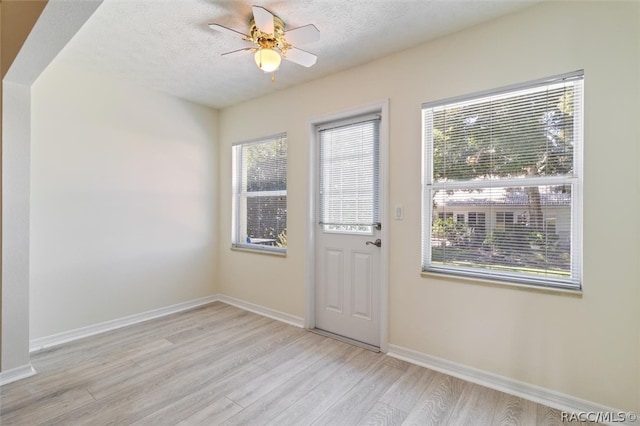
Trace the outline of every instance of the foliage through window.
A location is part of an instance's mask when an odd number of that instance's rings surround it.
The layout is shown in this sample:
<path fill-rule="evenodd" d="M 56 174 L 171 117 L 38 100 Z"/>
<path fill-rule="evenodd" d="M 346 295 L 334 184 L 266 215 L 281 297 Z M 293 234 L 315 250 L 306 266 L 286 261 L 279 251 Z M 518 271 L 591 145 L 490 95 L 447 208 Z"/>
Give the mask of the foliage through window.
<path fill-rule="evenodd" d="M 287 243 L 287 144 L 285 133 L 271 137 L 233 145 L 233 232 L 232 239 L 234 247 L 242 247 L 270 251 L 285 252 Z"/>
<path fill-rule="evenodd" d="M 581 167 L 583 96 L 583 76 L 581 72 L 455 100 L 423 105 L 423 237 L 423 271 L 471 276 L 552 287 L 579 289 L 581 265 Z"/>

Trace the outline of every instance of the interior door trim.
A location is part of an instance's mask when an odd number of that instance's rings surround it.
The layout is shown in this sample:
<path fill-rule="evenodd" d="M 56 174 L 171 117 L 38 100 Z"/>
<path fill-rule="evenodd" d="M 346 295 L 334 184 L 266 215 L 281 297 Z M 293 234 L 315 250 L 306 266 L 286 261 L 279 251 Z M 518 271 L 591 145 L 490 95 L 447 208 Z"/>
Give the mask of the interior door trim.
<path fill-rule="evenodd" d="M 385 354 L 388 350 L 388 327 L 389 317 L 388 313 L 389 299 L 389 209 L 389 99 L 383 99 L 353 108 L 310 119 L 307 126 L 309 146 L 308 168 L 309 172 L 308 179 L 307 219 L 306 230 L 307 236 L 305 282 L 305 308 L 304 329 L 315 329 L 315 270 L 316 216 L 318 181 L 317 175 L 318 167 L 318 144 L 316 127 L 327 122 L 345 119 L 349 117 L 371 113 L 380 113 L 381 117 L 380 128 L 380 180 L 381 184 L 380 201 L 382 227 L 381 234 L 382 243 L 380 262 L 380 350 Z"/>

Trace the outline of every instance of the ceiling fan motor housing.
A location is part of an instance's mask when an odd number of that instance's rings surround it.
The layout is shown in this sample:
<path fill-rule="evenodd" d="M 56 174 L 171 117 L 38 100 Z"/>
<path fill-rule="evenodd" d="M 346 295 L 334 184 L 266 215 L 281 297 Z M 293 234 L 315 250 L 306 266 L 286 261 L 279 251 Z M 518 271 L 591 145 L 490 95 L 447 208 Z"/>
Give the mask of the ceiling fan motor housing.
<path fill-rule="evenodd" d="M 253 42 L 260 46 L 260 48 L 269 49 L 275 49 L 279 51 L 284 55 L 291 46 L 286 41 L 284 37 L 285 33 L 285 25 L 281 18 L 274 15 L 273 17 L 274 23 L 274 30 L 273 34 L 263 32 L 256 26 L 254 17 L 250 21 L 250 39 L 248 40 Z"/>

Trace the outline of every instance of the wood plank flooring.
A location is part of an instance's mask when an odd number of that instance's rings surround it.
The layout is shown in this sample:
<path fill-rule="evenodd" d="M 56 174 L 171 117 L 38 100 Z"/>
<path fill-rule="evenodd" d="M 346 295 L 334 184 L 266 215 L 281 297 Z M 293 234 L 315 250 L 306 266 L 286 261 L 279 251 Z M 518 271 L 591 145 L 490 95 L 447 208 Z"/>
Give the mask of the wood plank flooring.
<path fill-rule="evenodd" d="M 32 363 L 38 375 L 0 387 L 0 425 L 42 425 L 332 425 L 562 425 L 560 412 L 543 406 L 294 327 L 217 302 L 206 306 L 65 344 L 32 354 Z"/>

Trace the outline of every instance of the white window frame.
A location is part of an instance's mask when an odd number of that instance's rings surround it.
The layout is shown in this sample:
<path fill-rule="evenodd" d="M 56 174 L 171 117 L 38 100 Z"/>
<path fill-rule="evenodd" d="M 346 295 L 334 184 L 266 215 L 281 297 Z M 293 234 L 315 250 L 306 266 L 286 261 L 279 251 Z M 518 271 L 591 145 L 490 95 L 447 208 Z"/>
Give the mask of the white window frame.
<path fill-rule="evenodd" d="M 422 119 L 423 150 L 422 231 L 422 272 L 458 276 L 483 280 L 503 282 L 511 284 L 574 291 L 582 291 L 583 191 L 583 179 L 584 111 L 585 107 L 584 96 L 584 89 L 582 85 L 582 108 L 579 115 L 574 118 L 574 132 L 576 143 L 573 150 L 573 176 L 534 177 L 506 179 L 497 179 L 490 182 L 493 187 L 506 187 L 554 185 L 568 184 L 572 186 L 571 209 L 571 270 L 573 274 L 568 280 L 560 279 L 537 278 L 529 275 L 514 273 L 507 273 L 485 269 L 467 268 L 445 265 L 433 265 L 431 257 L 432 253 L 431 246 L 433 207 L 433 193 L 445 187 L 433 181 L 433 162 L 431 156 L 433 152 L 433 138 L 425 141 L 425 119 Z M 471 101 L 489 96 L 503 95 L 507 96 L 511 93 L 569 79 L 584 81 L 584 72 L 580 70 L 574 72 L 473 94 L 439 101 L 422 104 L 423 109 Z M 490 184 L 486 181 L 472 181 L 446 182 L 446 189 L 465 189 L 486 187 Z M 492 220 L 488 214 L 485 220 Z"/>
<path fill-rule="evenodd" d="M 240 170 L 246 167 L 242 160 L 241 156 L 242 148 L 252 145 L 264 144 L 274 142 L 280 139 L 287 139 L 287 133 L 282 133 L 249 141 L 235 143 L 232 146 L 232 224 L 231 229 L 232 249 L 236 249 L 263 252 L 273 254 L 285 255 L 288 247 L 282 247 L 267 245 L 260 243 L 253 243 L 248 240 L 246 236 L 241 235 L 241 223 L 246 222 L 246 218 L 241 217 L 243 213 L 240 207 L 241 199 L 256 196 L 282 196 L 287 197 L 287 189 L 283 190 L 267 191 L 257 191 L 249 192 L 243 189 L 240 177 Z"/>

